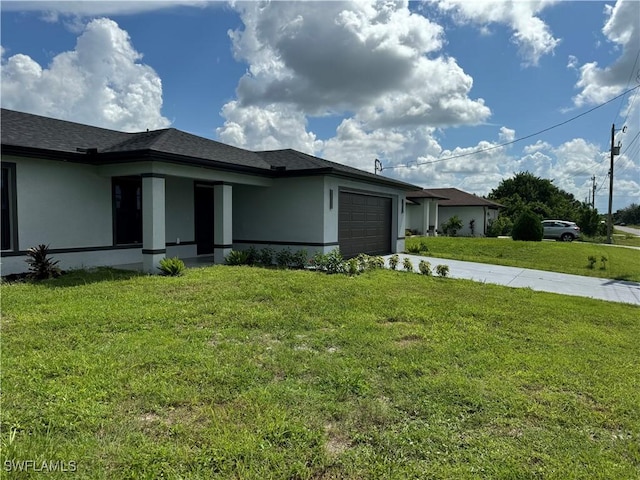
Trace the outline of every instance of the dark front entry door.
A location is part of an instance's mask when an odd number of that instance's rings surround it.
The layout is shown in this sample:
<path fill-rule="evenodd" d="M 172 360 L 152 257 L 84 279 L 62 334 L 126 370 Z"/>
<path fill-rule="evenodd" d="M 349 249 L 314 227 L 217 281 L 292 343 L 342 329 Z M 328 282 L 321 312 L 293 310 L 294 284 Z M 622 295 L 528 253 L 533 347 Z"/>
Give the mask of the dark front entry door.
<path fill-rule="evenodd" d="M 196 184 L 194 189 L 195 193 L 195 211 L 194 215 L 195 219 L 195 239 L 197 246 L 197 255 L 214 253 L 214 191 L 213 186 L 207 185 L 200 185 Z"/>

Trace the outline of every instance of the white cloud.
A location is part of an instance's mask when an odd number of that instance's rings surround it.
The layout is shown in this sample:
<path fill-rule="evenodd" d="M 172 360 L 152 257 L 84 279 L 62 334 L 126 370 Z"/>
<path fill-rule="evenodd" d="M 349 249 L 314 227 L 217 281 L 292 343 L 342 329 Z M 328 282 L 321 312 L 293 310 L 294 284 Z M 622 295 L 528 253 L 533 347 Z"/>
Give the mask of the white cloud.
<path fill-rule="evenodd" d="M 500 128 L 499 137 L 499 139 L 503 142 L 512 142 L 515 138 L 515 130 L 511 129 L 504 127 L 504 126 Z"/>
<path fill-rule="evenodd" d="M 640 42 L 640 2 L 618 0 L 613 7 L 607 6 L 606 11 L 608 18 L 602 31 L 609 41 L 623 49 L 619 58 L 612 64 L 603 68 L 599 67 L 597 62 L 586 63 L 580 67 L 580 77 L 576 85 L 581 91 L 574 99 L 574 104 L 578 106 L 603 103 L 623 91 L 630 80 L 634 81 L 638 49 Z"/>
<path fill-rule="evenodd" d="M 459 23 L 477 23 L 484 32 L 488 24 L 497 23 L 508 25 L 513 31 L 512 41 L 518 46 L 520 53 L 524 60 L 526 66 L 537 65 L 542 56 L 553 53 L 560 40 L 555 38 L 548 27 L 537 15 L 546 7 L 556 2 L 552 0 L 520 1 L 506 0 L 487 0 L 481 1 L 459 0 L 430 0 L 442 11 L 450 13 Z"/>
<path fill-rule="evenodd" d="M 55 22 L 59 21 L 61 16 L 93 17 L 98 16 L 124 15 L 141 13 L 180 6 L 205 6 L 210 2 L 200 1 L 174 0 L 150 1 L 68 1 L 38 1 L 4 0 L 2 6 L 2 11 L 15 11 L 24 12 L 28 11 L 41 12 L 44 20 Z"/>
<path fill-rule="evenodd" d="M 345 116 L 347 121 L 335 140 L 324 146 L 324 154 L 333 152 L 333 145 L 343 144 L 344 131 L 356 125 L 362 136 L 371 140 L 379 129 L 393 133 L 392 137 L 418 135 L 414 132 L 419 128 L 481 123 L 489 117 L 490 111 L 482 99 L 474 100 L 468 97 L 474 81 L 452 59 L 436 55 L 443 45 L 443 28 L 408 9 L 408 2 L 304 2 L 240 3 L 236 5 L 244 24 L 244 30 L 229 31 L 236 59 L 249 65 L 247 73 L 239 80 L 236 98 L 222 109 L 227 122 L 218 132 L 220 137 L 244 142 L 238 146 L 253 148 L 264 141 L 255 135 L 259 131 L 226 116 L 231 113 L 244 118 L 241 110 L 246 108 L 259 123 L 275 117 L 297 119 L 297 125 L 288 124 L 288 128 L 298 132 L 306 127 L 306 117 L 333 114 Z M 283 147 L 289 136 L 286 130 L 274 131 L 273 139 L 280 139 Z"/>
<path fill-rule="evenodd" d="M 152 68 L 139 62 L 143 56 L 134 49 L 127 33 L 111 20 L 102 18 L 91 21 L 78 39 L 75 50 L 61 53 L 54 57 L 50 65 L 44 68 L 27 55 L 17 54 L 2 62 L 1 79 L 2 107 L 125 131 L 135 131 L 168 127 L 170 122 L 161 115 L 162 99 L 162 86 L 160 78 Z"/>

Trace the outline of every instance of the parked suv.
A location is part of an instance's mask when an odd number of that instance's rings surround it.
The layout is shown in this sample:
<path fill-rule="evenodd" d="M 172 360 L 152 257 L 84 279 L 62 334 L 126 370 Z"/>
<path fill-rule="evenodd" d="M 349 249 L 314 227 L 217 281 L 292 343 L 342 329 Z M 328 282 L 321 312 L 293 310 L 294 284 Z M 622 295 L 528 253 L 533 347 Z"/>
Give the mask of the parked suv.
<path fill-rule="evenodd" d="M 570 242 L 578 238 L 581 229 L 573 222 L 558 220 L 542 220 L 543 230 L 543 238 L 549 239 L 553 239 Z"/>

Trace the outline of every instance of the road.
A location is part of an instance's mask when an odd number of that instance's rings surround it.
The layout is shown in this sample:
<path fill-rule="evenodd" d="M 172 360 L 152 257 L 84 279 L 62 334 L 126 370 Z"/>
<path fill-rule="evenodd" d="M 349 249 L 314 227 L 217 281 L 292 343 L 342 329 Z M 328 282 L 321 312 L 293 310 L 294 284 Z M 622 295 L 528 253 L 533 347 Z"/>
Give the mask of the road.
<path fill-rule="evenodd" d="M 615 229 L 632 235 L 640 236 L 640 229 L 636 228 L 629 227 L 623 226 L 616 226 L 618 225 L 614 226 Z"/>

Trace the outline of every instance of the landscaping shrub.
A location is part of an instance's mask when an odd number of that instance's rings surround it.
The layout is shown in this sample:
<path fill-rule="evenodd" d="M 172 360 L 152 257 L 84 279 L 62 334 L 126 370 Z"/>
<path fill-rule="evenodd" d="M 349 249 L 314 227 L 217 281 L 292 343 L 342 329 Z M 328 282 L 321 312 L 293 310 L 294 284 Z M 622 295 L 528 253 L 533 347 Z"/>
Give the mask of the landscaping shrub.
<path fill-rule="evenodd" d="M 487 230 L 487 236 L 492 237 L 505 236 L 510 235 L 513 227 L 513 222 L 508 216 L 504 215 L 500 215 L 495 219 L 490 219 Z"/>
<path fill-rule="evenodd" d="M 456 236 L 457 232 L 462 228 L 463 224 L 460 218 L 456 215 L 454 215 L 446 222 L 442 224 L 442 229 L 444 234 L 451 236 Z"/>
<path fill-rule="evenodd" d="M 161 259 L 157 268 L 160 270 L 163 275 L 168 276 L 180 276 L 185 272 L 186 267 L 183 261 L 177 257 L 170 258 L 164 257 L 166 258 Z"/>
<path fill-rule="evenodd" d="M 436 272 L 438 276 L 443 277 L 443 278 L 448 276 L 449 274 L 449 266 L 447 265 L 441 264 L 436 266 Z"/>
<path fill-rule="evenodd" d="M 249 252 L 245 251 L 232 250 L 225 258 L 226 264 L 231 265 L 247 265 L 249 257 Z"/>
<path fill-rule="evenodd" d="M 399 262 L 399 257 L 396 253 L 389 258 L 389 266 L 392 270 L 396 270 L 398 266 Z"/>
<path fill-rule="evenodd" d="M 531 211 L 526 209 L 519 215 L 519 216 L 514 224 L 512 231 L 512 236 L 513 240 L 522 241 L 541 241 L 543 237 L 543 228 L 540 217 Z"/>
<path fill-rule="evenodd" d="M 432 275 L 431 265 L 428 261 L 422 260 L 421 260 L 418 267 L 421 274 L 429 276 Z"/>
<path fill-rule="evenodd" d="M 414 254 L 420 254 L 427 253 L 429 250 L 427 244 L 427 239 L 422 238 L 418 241 L 412 241 L 407 244 L 407 252 Z"/>
<path fill-rule="evenodd" d="M 413 265 L 411 261 L 408 257 L 405 257 L 403 261 L 403 268 L 408 272 L 413 272 Z"/>
<path fill-rule="evenodd" d="M 26 261 L 29 266 L 29 278 L 36 280 L 42 280 L 57 277 L 61 275 L 61 269 L 57 266 L 59 262 L 54 260 L 49 257 L 49 246 L 47 245 L 41 244 L 35 247 L 32 247 L 27 250 L 27 257 Z"/>
<path fill-rule="evenodd" d="M 259 263 L 260 263 L 259 252 L 253 245 L 246 250 L 248 256 L 247 259 L 247 264 L 251 265 L 255 265 Z"/>
<path fill-rule="evenodd" d="M 270 266 L 273 264 L 273 260 L 275 252 L 273 248 L 269 247 L 264 247 L 266 248 L 261 249 L 258 255 L 258 260 L 261 265 L 266 266 Z"/>
<path fill-rule="evenodd" d="M 276 254 L 276 265 L 280 268 L 288 268 L 292 264 L 293 260 L 293 255 L 288 247 L 278 251 Z"/>
<path fill-rule="evenodd" d="M 347 268 L 341 253 L 338 248 L 336 248 L 326 254 L 318 252 L 312 257 L 312 263 L 317 270 L 323 271 L 329 274 L 342 273 L 346 272 Z"/>
<path fill-rule="evenodd" d="M 597 261 L 597 260 L 596 256 L 592 256 L 594 255 L 588 257 L 588 268 L 593 269 Z"/>
<path fill-rule="evenodd" d="M 291 261 L 291 267 L 299 269 L 303 269 L 307 266 L 308 260 L 308 255 L 306 249 L 301 249 L 293 253 Z"/>

